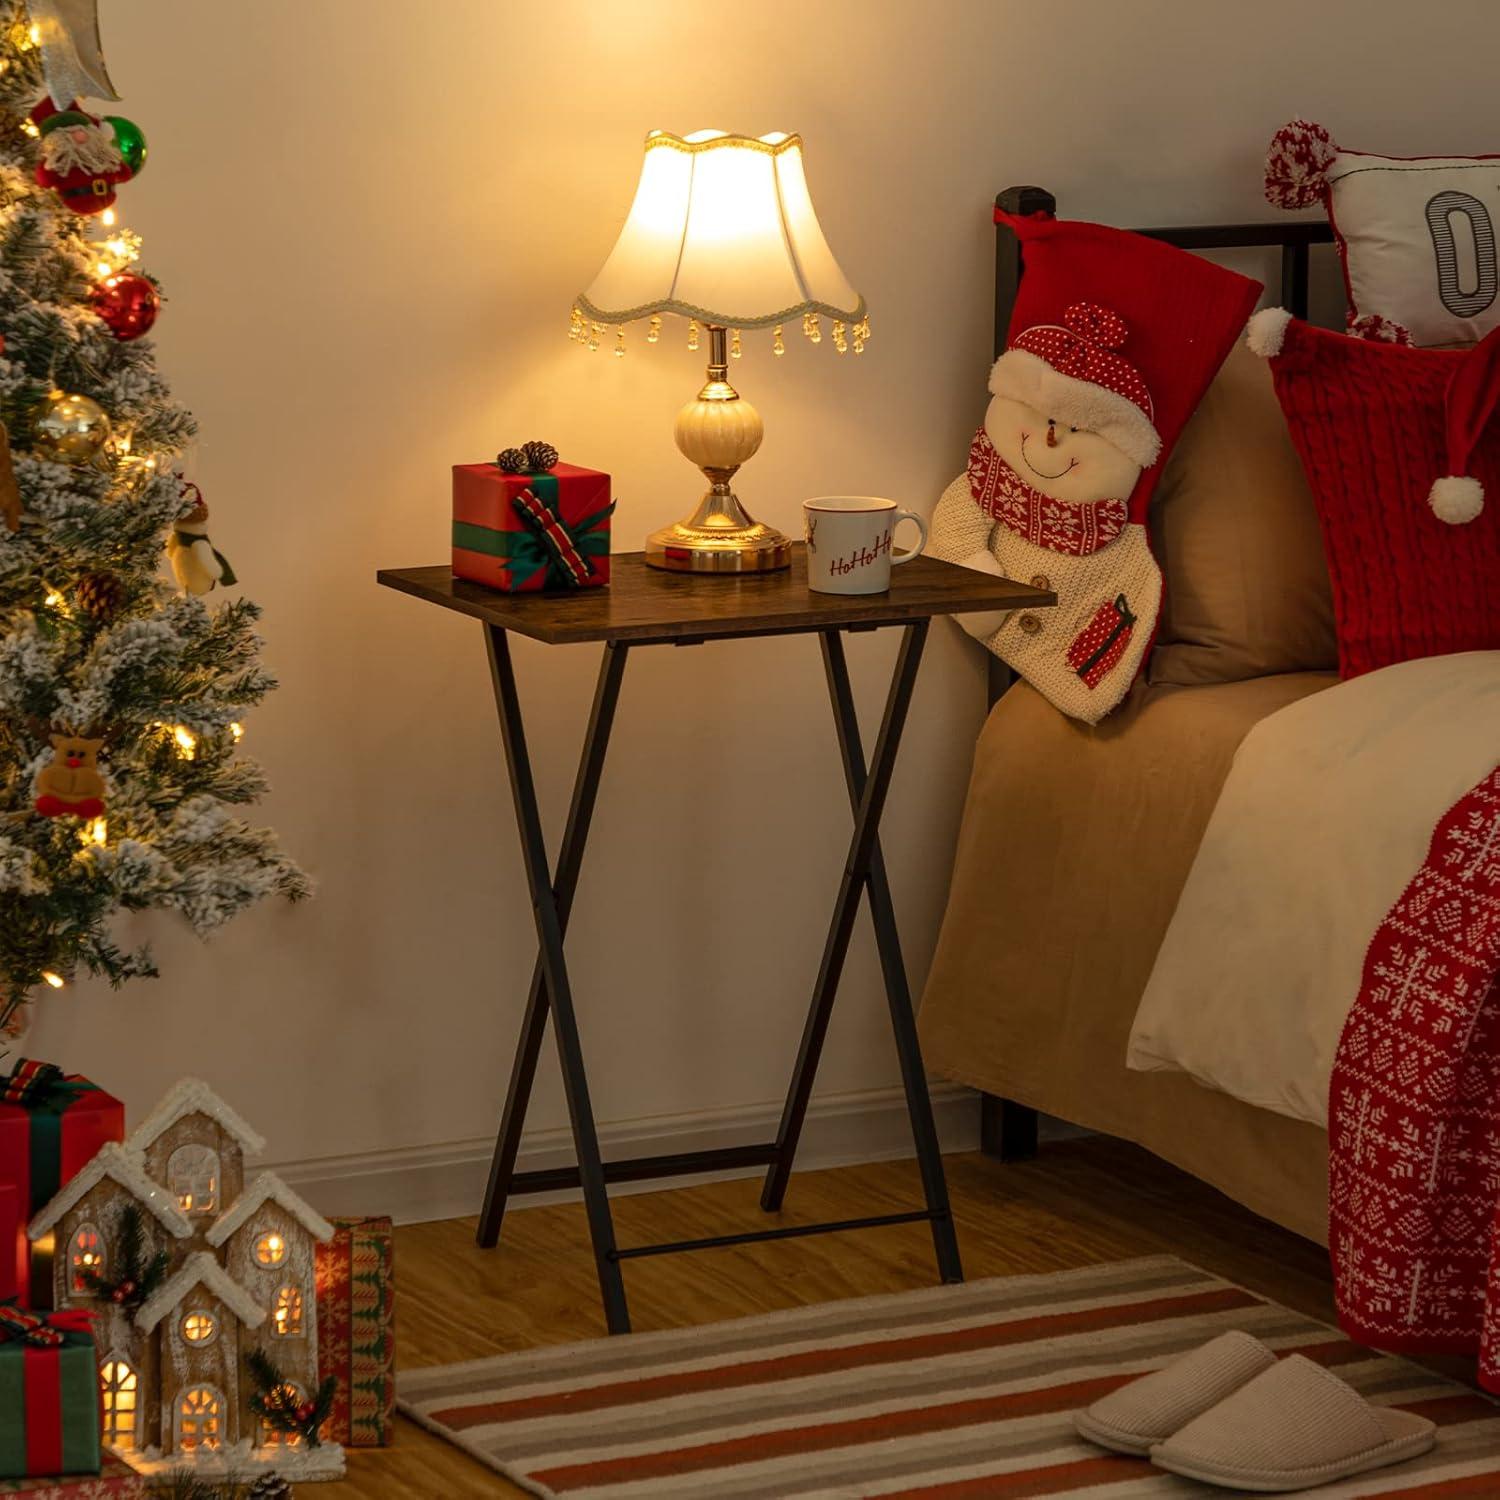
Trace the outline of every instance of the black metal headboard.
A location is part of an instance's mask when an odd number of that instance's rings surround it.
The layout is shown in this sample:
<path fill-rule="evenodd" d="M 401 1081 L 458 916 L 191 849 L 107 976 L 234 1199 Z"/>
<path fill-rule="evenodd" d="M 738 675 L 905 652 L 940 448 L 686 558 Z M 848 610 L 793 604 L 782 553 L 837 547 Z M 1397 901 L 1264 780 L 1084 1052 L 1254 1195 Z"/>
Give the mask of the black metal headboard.
<path fill-rule="evenodd" d="M 1285 220 L 1271 222 L 1146 228 L 1136 232 L 1186 250 L 1215 250 L 1266 247 L 1281 247 L 1281 281 L 1279 303 L 1300 318 L 1308 317 L 1309 253 L 1311 245 L 1332 243 L 1333 234 L 1327 221 Z M 1020 243 L 1006 225 L 996 223 L 995 357 L 1003 351 L 1022 270 Z M 1056 198 L 1039 187 L 1015 186 L 996 195 L 996 207 L 1016 215 L 1056 211 Z"/>

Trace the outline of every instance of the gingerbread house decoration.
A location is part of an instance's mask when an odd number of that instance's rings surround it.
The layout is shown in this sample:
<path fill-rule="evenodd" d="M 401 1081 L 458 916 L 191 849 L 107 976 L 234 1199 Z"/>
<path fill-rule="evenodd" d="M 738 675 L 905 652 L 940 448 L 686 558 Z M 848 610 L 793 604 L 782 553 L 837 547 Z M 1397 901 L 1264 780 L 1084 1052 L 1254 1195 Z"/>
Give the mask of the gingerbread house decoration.
<path fill-rule="evenodd" d="M 343 1471 L 343 1454 L 337 1443 L 308 1448 L 265 1424 L 250 1408 L 254 1387 L 244 1361 L 253 1348 L 263 1349 L 301 1400 L 319 1384 L 315 1303 L 315 1245 L 332 1237 L 334 1228 L 273 1173 L 262 1172 L 246 1185 L 244 1158 L 263 1149 L 264 1140 L 199 1079 L 180 1082 L 123 1144 L 109 1144 L 37 1215 L 27 1230 L 33 1242 L 52 1235 L 54 1307 L 85 1307 L 96 1313 L 105 1442 L 144 1472 L 179 1468 L 244 1473 L 266 1466 L 302 1478 L 334 1477 Z M 109 1279 L 132 1204 L 146 1260 L 163 1250 L 169 1261 L 166 1277 L 139 1306 L 123 1305 L 90 1289 L 96 1278 Z"/>

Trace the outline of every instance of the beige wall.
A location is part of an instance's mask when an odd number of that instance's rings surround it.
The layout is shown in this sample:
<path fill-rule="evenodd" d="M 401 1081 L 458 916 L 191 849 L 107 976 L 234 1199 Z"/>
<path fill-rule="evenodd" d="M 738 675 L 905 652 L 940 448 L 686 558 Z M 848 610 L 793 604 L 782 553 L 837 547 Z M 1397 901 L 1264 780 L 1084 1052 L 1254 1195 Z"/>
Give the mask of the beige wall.
<path fill-rule="evenodd" d="M 92 1072 L 142 1112 L 179 1073 L 203 1072 L 270 1137 L 273 1158 L 359 1157 L 469 1144 L 491 1132 L 534 946 L 477 627 L 374 587 L 374 569 L 444 559 L 449 467 L 536 434 L 616 476 L 618 547 L 684 511 L 697 488 L 670 440 L 670 416 L 700 376 L 679 325 L 657 349 L 587 357 L 565 339 L 570 299 L 604 258 L 628 204 L 647 128 L 803 132 L 812 187 L 831 244 L 871 306 L 875 338 L 859 361 L 791 336 L 781 362 L 754 336 L 735 377 L 763 411 L 769 436 L 741 491 L 764 518 L 794 530 L 801 496 L 834 490 L 883 493 L 925 508 L 959 467 L 983 402 L 991 317 L 991 195 L 1018 179 L 1052 186 L 1070 213 L 1124 224 L 1264 216 L 1257 188 L 1264 140 L 1288 116 L 1310 113 L 1350 144 L 1405 153 L 1500 149 L 1491 125 L 1494 4 L 1129 3 L 633 3 L 365 0 L 105 0 L 105 38 L 125 105 L 153 141 L 149 170 L 121 199 L 171 297 L 159 324 L 162 360 L 204 427 L 198 462 L 218 541 L 266 612 L 267 657 L 285 684 L 248 728 L 276 786 L 265 813 L 321 883 L 315 904 L 252 914 L 205 947 L 168 922 L 152 923 L 165 978 L 117 996 L 95 985 L 50 998 L 31 1050 Z M 603 1121 L 765 1107 L 780 1096 L 849 827 L 815 646 L 795 640 L 640 653 L 632 663 L 575 923 L 574 974 Z M 911 974 L 919 986 L 936 932 L 982 689 L 980 661 L 945 625 L 935 631 L 885 829 Z M 595 664 L 593 649 L 522 645 L 516 651 L 550 833 L 559 827 Z M 835 1095 L 888 1088 L 896 1078 L 863 918 L 822 1078 Z M 873 708 L 894 642 L 861 636 L 849 648 L 859 691 Z M 549 1056 L 534 1120 L 554 1129 L 566 1119 Z"/>

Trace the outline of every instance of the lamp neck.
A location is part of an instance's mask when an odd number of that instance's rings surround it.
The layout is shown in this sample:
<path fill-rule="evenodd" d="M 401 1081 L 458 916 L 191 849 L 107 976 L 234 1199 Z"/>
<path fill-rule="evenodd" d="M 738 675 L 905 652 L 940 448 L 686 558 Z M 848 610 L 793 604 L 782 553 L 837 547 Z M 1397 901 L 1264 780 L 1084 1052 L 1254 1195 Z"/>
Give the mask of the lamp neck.
<path fill-rule="evenodd" d="M 728 369 L 728 352 L 727 329 L 723 325 L 707 324 L 710 343 L 707 379 L 710 383 L 727 383 Z"/>

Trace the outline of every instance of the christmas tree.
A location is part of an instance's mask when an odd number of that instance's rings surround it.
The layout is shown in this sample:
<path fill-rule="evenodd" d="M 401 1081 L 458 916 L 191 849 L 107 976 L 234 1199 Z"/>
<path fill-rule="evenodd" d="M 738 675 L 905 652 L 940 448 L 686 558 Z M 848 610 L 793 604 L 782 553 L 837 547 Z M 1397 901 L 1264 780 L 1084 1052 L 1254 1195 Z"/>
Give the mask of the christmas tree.
<path fill-rule="evenodd" d="M 83 7 L 0 0 L 0 415 L 6 438 L 0 442 L 0 1030 L 27 998 L 84 970 L 118 983 L 156 972 L 148 949 L 126 950 L 110 934 L 118 912 L 174 908 L 202 935 L 268 894 L 303 897 L 308 882 L 267 833 L 235 816 L 266 789 L 261 771 L 237 752 L 245 712 L 276 685 L 257 661 L 256 605 L 212 588 L 235 580 L 206 538 L 206 507 L 179 465 L 194 419 L 173 401 L 144 334 L 160 305 L 156 283 L 136 270 L 140 239 L 119 225 L 114 200 L 144 163 L 145 141 L 128 119 L 92 115 L 86 93 L 112 98 L 94 28 L 77 21 Z M 181 590 L 165 575 L 165 549 Z"/>

